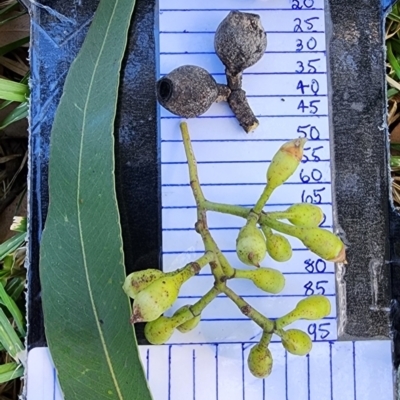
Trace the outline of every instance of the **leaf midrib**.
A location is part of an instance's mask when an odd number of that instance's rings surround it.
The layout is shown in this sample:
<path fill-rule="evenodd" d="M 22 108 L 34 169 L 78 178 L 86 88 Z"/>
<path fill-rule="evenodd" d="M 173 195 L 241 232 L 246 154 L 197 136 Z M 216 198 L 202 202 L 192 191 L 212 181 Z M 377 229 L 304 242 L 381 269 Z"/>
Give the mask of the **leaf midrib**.
<path fill-rule="evenodd" d="M 81 134 L 80 148 L 79 150 L 77 182 L 77 197 L 78 227 L 82 253 L 83 263 L 89 294 L 91 304 L 101 342 L 114 385 L 120 400 L 123 400 L 123 396 L 117 380 L 102 330 L 100 324 L 96 307 L 94 301 L 86 259 L 86 253 L 82 230 L 80 198 L 81 184 L 82 160 L 83 146 L 83 142 L 85 131 L 87 111 L 95 76 L 99 65 L 99 61 L 102 55 L 108 35 L 109 31 L 119 0 L 116 0 L 106 31 L 98 56 L 96 60 L 93 73 L 91 78 L 83 111 Z"/>

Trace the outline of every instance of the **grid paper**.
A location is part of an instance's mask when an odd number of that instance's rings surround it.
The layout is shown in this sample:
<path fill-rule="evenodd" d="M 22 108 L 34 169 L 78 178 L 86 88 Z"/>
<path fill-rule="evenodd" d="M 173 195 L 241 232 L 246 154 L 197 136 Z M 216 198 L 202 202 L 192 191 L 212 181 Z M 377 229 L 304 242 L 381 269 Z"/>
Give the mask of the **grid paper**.
<path fill-rule="evenodd" d="M 316 343 L 308 357 L 297 357 L 287 353 L 280 344 L 271 344 L 271 350 L 274 356 L 274 367 L 271 376 L 264 380 L 256 379 L 250 375 L 245 364 L 246 357 L 249 350 L 249 343 L 224 344 L 140 346 L 140 352 L 144 369 L 151 389 L 154 400 L 387 400 L 394 399 L 391 361 L 391 341 L 357 341 L 355 342 L 330 342 Z M 56 373 L 50 360 L 48 348 L 35 348 L 29 352 L 28 363 L 27 400 L 63 400 L 56 378 Z"/>
<path fill-rule="evenodd" d="M 254 133 L 246 134 L 239 125 L 226 102 L 215 104 L 199 118 L 188 121 L 194 152 L 198 163 L 199 177 L 206 198 L 213 201 L 253 207 L 266 183 L 266 171 L 273 156 L 284 142 L 305 135 L 310 139 L 306 144 L 303 162 L 296 173 L 281 187 L 274 192 L 266 208 L 269 211 L 282 211 L 295 202 L 308 202 L 321 205 L 325 215 L 324 228 L 332 229 L 330 151 L 324 19 L 324 5 L 322 0 L 307 0 L 304 4 L 313 8 L 292 9 L 293 2 L 287 0 L 211 1 L 160 0 L 160 74 L 165 75 L 178 66 L 189 64 L 205 67 L 219 83 L 226 83 L 223 65 L 214 52 L 214 34 L 218 25 L 232 9 L 258 13 L 267 32 L 268 48 L 262 59 L 243 73 L 243 87 L 253 110 L 261 124 Z M 179 127 L 181 119 L 160 107 L 161 151 L 163 269 L 168 272 L 197 259 L 204 251 L 202 240 L 195 231 L 196 207 L 189 183 L 188 168 Z M 299 321 L 292 326 L 308 331 L 316 341 L 336 340 L 336 310 L 334 265 L 320 259 L 303 246 L 299 240 L 289 237 L 294 255 L 290 262 L 278 263 L 268 258 L 261 265 L 282 270 L 286 279 L 285 289 L 278 295 L 265 294 L 253 285 L 251 281 L 235 280 L 228 284 L 249 303 L 270 318 L 277 318 L 293 309 L 299 300 L 311 294 L 324 294 L 331 300 L 332 313 L 319 323 Z M 170 343 L 240 342 L 253 340 L 260 336 L 260 328 L 243 316 L 225 295 L 221 295 L 203 312 L 200 327 L 188 334 L 174 333 Z M 232 266 L 247 268 L 237 258 L 235 249 L 236 237 L 245 220 L 236 217 L 208 212 L 211 233 Z M 204 268 L 200 274 L 184 284 L 177 302 L 167 315 L 186 304 L 191 304 L 201 298 L 214 283 L 209 268 Z"/>

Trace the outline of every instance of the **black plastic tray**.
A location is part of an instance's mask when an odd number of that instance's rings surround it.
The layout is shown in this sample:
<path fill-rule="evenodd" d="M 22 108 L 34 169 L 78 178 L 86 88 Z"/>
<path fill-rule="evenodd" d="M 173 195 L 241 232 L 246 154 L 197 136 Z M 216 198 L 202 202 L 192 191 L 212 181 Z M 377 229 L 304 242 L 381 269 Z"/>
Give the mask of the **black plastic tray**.
<path fill-rule="evenodd" d="M 391 276 L 396 284 L 393 293 L 395 299 L 400 299 L 400 287 L 397 272 L 400 261 L 400 218 L 391 211 L 389 200 L 389 181 L 387 153 L 385 58 L 383 20 L 389 1 L 330 0 L 327 15 L 329 74 L 331 86 L 331 114 L 334 196 L 336 223 L 348 245 L 348 263 L 343 274 L 337 273 L 340 338 L 382 338 L 390 335 L 389 307 L 391 299 Z M 129 36 L 128 50 L 124 59 L 116 128 L 117 192 L 121 216 L 127 272 L 151 265 L 160 267 L 161 235 L 159 168 L 159 143 L 157 129 L 157 108 L 154 90 L 154 85 L 157 74 L 156 61 L 157 44 L 155 38 L 157 14 L 155 0 L 138 0 Z M 46 345 L 42 316 L 38 267 L 40 238 L 48 206 L 47 175 L 49 139 L 53 120 L 68 68 L 82 44 L 98 0 L 47 0 L 31 4 L 32 26 L 31 59 L 32 71 L 31 86 L 29 207 L 31 220 L 29 230 L 29 286 L 28 295 L 29 323 L 28 348 Z M 141 327 L 137 327 L 139 342 L 144 343 Z"/>

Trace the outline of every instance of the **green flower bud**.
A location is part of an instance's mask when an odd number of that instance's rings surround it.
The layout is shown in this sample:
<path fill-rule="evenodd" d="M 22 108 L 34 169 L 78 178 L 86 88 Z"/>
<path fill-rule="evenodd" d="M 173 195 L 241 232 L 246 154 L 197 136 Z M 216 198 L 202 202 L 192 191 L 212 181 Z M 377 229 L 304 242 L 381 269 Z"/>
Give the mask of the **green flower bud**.
<path fill-rule="evenodd" d="M 259 267 L 260 262 L 265 258 L 266 252 L 266 243 L 265 238 L 263 234 L 253 223 L 248 223 L 241 229 L 237 238 L 236 243 L 236 250 L 238 257 L 244 264 Z"/>
<path fill-rule="evenodd" d="M 194 317 L 185 322 L 184 323 L 177 326 L 177 330 L 181 332 L 182 333 L 186 333 L 196 328 L 199 323 L 201 319 L 201 315 Z M 179 309 L 174 313 L 174 317 L 179 316 L 180 314 L 189 310 L 190 305 L 185 305 Z"/>
<path fill-rule="evenodd" d="M 282 339 L 282 343 L 285 349 L 292 354 L 300 356 L 306 355 L 311 351 L 312 347 L 312 341 L 308 335 L 304 332 L 300 330 L 296 329 L 292 329 L 288 330 L 279 332 Z"/>
<path fill-rule="evenodd" d="M 324 259 L 331 262 L 345 262 L 346 257 L 345 247 L 341 239 L 331 232 L 320 228 L 305 228 L 303 234 L 299 238 L 303 243 L 306 247 L 319 256 Z"/>
<path fill-rule="evenodd" d="M 326 260 L 332 262 L 346 262 L 346 252 L 345 247 L 341 239 L 331 232 L 322 228 L 314 227 L 295 226 L 283 223 L 279 221 L 269 218 L 268 221 L 268 226 L 276 230 L 295 237 L 302 241 L 304 245 L 317 255 Z"/>
<path fill-rule="evenodd" d="M 181 271 L 166 274 L 152 283 L 144 289 L 139 292 L 136 297 L 133 306 L 133 311 L 131 319 L 131 323 L 143 322 L 147 322 L 155 320 L 163 313 L 171 307 L 178 297 L 180 289 L 183 283 L 193 275 L 192 271 L 184 269 Z"/>
<path fill-rule="evenodd" d="M 162 316 L 153 321 L 147 323 L 145 327 L 144 332 L 146 338 L 151 344 L 156 345 L 160 345 L 165 343 L 169 340 L 173 333 L 175 328 L 175 322 L 170 318 Z"/>
<path fill-rule="evenodd" d="M 266 240 L 267 247 L 267 251 L 271 258 L 279 262 L 284 262 L 289 260 L 292 256 L 292 248 L 287 238 L 282 235 L 274 233 L 272 233 L 267 236 L 267 242 Z"/>
<path fill-rule="evenodd" d="M 312 204 L 306 203 L 301 203 L 297 204 L 294 204 L 285 211 L 291 215 L 288 219 L 293 225 L 307 227 L 318 227 L 321 223 L 323 219 L 324 215 L 321 209 L 317 206 Z"/>
<path fill-rule="evenodd" d="M 123 289 L 128 296 L 134 299 L 139 292 L 144 289 L 164 274 L 163 272 L 157 269 L 148 269 L 134 272 L 128 275 L 125 280 L 123 285 Z"/>
<path fill-rule="evenodd" d="M 266 292 L 276 294 L 282 291 L 285 285 L 285 278 L 283 274 L 279 271 L 275 269 L 269 268 L 261 268 L 254 270 L 235 270 L 235 278 L 251 279 L 257 287 Z"/>
<path fill-rule="evenodd" d="M 299 316 L 300 314 L 302 319 L 313 320 L 321 319 L 328 316 L 331 311 L 331 304 L 328 298 L 322 295 L 313 295 L 299 301 L 295 309 L 295 311 Z"/>
<path fill-rule="evenodd" d="M 248 366 L 250 371 L 255 377 L 260 378 L 264 378 L 270 375 L 273 365 L 273 360 L 272 355 L 269 349 L 263 345 L 257 344 L 253 346 L 249 353 L 247 363 L 248 361 Z"/>
<path fill-rule="evenodd" d="M 299 138 L 288 142 L 283 145 L 274 156 L 267 171 L 267 181 L 270 191 L 281 185 L 289 179 L 291 175 L 295 172 L 300 163 L 303 156 L 303 151 L 304 145 L 307 139 L 303 138 Z"/>
<path fill-rule="evenodd" d="M 312 320 L 316 320 L 321 319 L 326 317 L 330 314 L 331 310 L 331 306 L 330 302 L 328 298 L 322 295 L 313 295 L 303 299 L 299 302 L 294 310 L 282 317 L 276 320 L 276 325 L 277 329 L 281 329 L 290 324 L 300 319 Z"/>

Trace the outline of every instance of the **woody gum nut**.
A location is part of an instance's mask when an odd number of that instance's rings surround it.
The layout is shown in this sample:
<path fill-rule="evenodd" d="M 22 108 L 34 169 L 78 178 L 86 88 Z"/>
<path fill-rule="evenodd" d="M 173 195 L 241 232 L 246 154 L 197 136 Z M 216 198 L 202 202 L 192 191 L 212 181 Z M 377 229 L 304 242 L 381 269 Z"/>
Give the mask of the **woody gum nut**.
<path fill-rule="evenodd" d="M 225 86 L 217 84 L 213 77 L 204 69 L 198 66 L 187 65 L 176 68 L 167 75 L 157 81 L 156 88 L 158 101 L 167 110 L 176 115 L 187 118 L 193 118 L 203 114 L 208 110 L 215 101 L 219 101 L 230 94 L 230 90 Z"/>
<path fill-rule="evenodd" d="M 131 323 L 154 321 L 163 313 L 171 307 L 178 297 L 180 288 L 183 282 L 182 277 L 178 274 L 174 275 L 165 275 L 154 282 L 138 293 L 133 304 L 133 312 L 131 318 Z"/>
<path fill-rule="evenodd" d="M 273 365 L 273 360 L 272 355 L 269 349 L 259 344 L 254 345 L 249 352 L 247 363 L 250 371 L 255 377 L 260 378 L 264 378 L 270 375 Z"/>
<path fill-rule="evenodd" d="M 285 285 L 285 278 L 283 274 L 279 271 L 271 268 L 260 268 L 256 270 L 246 271 L 248 278 L 252 280 L 255 285 L 262 290 L 266 292 L 275 294 L 280 293 L 283 289 Z"/>
<path fill-rule="evenodd" d="M 181 332 L 182 333 L 186 333 L 196 328 L 199 323 L 201 319 L 201 315 L 194 317 L 180 325 L 177 326 L 177 330 Z M 189 309 L 188 305 L 182 307 L 175 312 L 174 316 L 178 315 L 181 312 Z"/>
<path fill-rule="evenodd" d="M 173 321 L 169 318 L 161 316 L 159 318 L 153 321 L 147 323 L 145 327 L 144 332 L 146 338 L 150 343 L 155 345 L 159 345 L 163 344 L 169 340 L 173 333 L 175 328 Z"/>
<path fill-rule="evenodd" d="M 298 203 L 300 204 L 295 204 L 288 208 L 286 212 L 291 214 L 291 218 L 288 219 L 293 225 L 307 227 L 318 227 L 321 223 L 324 216 L 322 210 L 317 206 L 312 204 L 306 203 Z"/>
<path fill-rule="evenodd" d="M 283 345 L 286 350 L 290 353 L 295 355 L 302 356 L 307 355 L 311 351 L 312 347 L 312 341 L 308 335 L 304 332 L 300 330 L 296 329 L 292 329 L 285 331 L 283 331 L 281 336 Z"/>
<path fill-rule="evenodd" d="M 127 276 L 124 282 L 123 287 L 124 292 L 130 297 L 134 299 L 139 292 L 148 286 L 153 282 L 159 278 L 165 273 L 157 269 L 146 269 L 148 270 L 137 271 L 132 273 Z"/>
<path fill-rule="evenodd" d="M 268 236 L 266 244 L 267 244 L 267 251 L 271 258 L 279 262 L 284 262 L 289 260 L 292 256 L 292 248 L 287 238 L 282 235 L 278 234 L 272 234 Z"/>
<path fill-rule="evenodd" d="M 326 317 L 330 314 L 331 310 L 331 305 L 329 299 L 324 296 L 320 295 L 312 295 L 304 299 L 299 302 L 294 310 L 282 317 L 276 320 L 276 328 L 281 329 L 290 324 L 300 319 L 313 320 L 317 320 Z"/>
<path fill-rule="evenodd" d="M 244 264 L 259 267 L 260 262 L 265 258 L 266 252 L 266 243 L 265 238 L 261 231 L 253 224 L 246 224 L 240 231 L 236 241 L 236 250 L 238 257 Z"/>
<path fill-rule="evenodd" d="M 303 156 L 303 149 L 307 139 L 303 138 L 299 138 L 288 142 L 283 145 L 274 156 L 267 171 L 267 179 L 268 185 L 272 190 L 281 185 L 290 178 L 290 177 L 296 170 L 300 163 Z"/>
<path fill-rule="evenodd" d="M 231 74 L 235 75 L 241 72 L 245 69 L 253 65 L 261 59 L 265 52 L 267 47 L 267 37 L 261 22 L 260 16 L 256 14 L 246 13 L 235 11 L 231 11 L 218 27 L 215 35 L 214 44 L 215 50 L 218 56 Z"/>
<path fill-rule="evenodd" d="M 303 235 L 299 238 L 307 248 L 324 259 L 328 261 L 335 262 L 343 262 L 346 260 L 345 247 L 342 241 L 336 235 L 329 231 L 320 228 L 314 227 L 316 228 L 306 228 Z"/>

